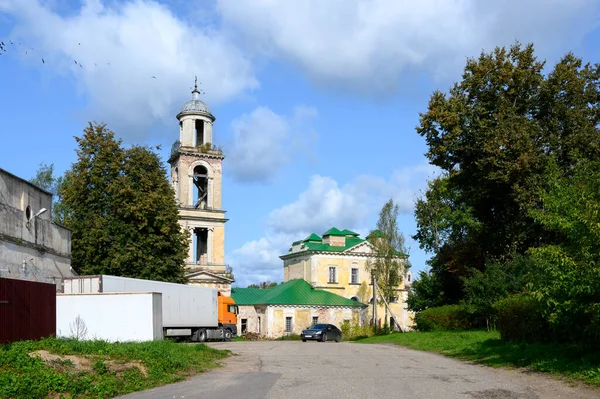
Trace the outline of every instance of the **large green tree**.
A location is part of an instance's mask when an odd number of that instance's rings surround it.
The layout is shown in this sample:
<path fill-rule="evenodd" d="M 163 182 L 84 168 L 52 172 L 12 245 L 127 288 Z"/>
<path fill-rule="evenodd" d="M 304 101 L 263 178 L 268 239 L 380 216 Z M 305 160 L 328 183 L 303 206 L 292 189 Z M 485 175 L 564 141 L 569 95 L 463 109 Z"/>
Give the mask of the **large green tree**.
<path fill-rule="evenodd" d="M 449 302 L 459 300 L 464 294 L 459 281 L 473 269 L 483 271 L 487 263 L 508 261 L 515 255 L 524 254 L 528 249 L 562 240 L 560 231 L 548 231 L 532 217 L 531 211 L 542 207 L 540 193 L 548 188 L 548 165 L 555 161 L 560 171 L 566 174 L 580 159 L 594 159 L 600 157 L 599 112 L 599 91 L 600 75 L 598 66 L 585 64 L 571 53 L 562 58 L 548 74 L 544 74 L 545 63 L 536 59 L 532 45 L 523 46 L 518 43 L 509 48 L 498 48 L 477 58 L 468 60 L 461 80 L 446 93 L 436 91 L 431 97 L 427 112 L 421 114 L 417 132 L 426 139 L 430 163 L 442 169 L 445 175 L 432 182 L 426 194 L 417 202 L 416 215 L 418 229 L 415 237 L 423 248 L 432 252 L 432 274 L 445 280 L 445 285 L 457 284 L 459 290 L 447 298 Z"/>
<path fill-rule="evenodd" d="M 150 148 L 138 146 L 124 149 L 111 131 L 103 124 L 89 124 L 82 137 L 76 137 L 78 159 L 66 173 L 65 180 L 59 189 L 66 210 L 64 224 L 72 229 L 72 265 L 82 274 L 105 274 L 184 283 L 184 263 L 187 252 L 188 238 L 178 223 L 178 211 L 173 191 L 166 178 L 165 172 L 158 156 Z"/>

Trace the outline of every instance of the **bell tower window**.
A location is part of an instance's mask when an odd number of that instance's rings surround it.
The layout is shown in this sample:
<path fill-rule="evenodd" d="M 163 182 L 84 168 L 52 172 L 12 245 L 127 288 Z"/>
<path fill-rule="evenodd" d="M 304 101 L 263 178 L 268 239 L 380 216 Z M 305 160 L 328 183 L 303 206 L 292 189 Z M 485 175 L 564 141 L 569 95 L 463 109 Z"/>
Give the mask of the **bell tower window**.
<path fill-rule="evenodd" d="M 196 146 L 199 146 L 204 144 L 204 121 L 200 119 L 196 119 L 198 120 L 195 120 L 195 130 Z"/>
<path fill-rule="evenodd" d="M 193 204 L 195 208 L 202 209 L 207 209 L 208 193 L 208 172 L 206 167 L 202 165 L 199 165 L 194 168 L 193 175 L 193 182 L 196 189 L 194 192 Z"/>
<path fill-rule="evenodd" d="M 193 240 L 194 240 L 194 263 L 200 265 L 204 265 L 208 264 L 208 228 L 195 228 Z"/>

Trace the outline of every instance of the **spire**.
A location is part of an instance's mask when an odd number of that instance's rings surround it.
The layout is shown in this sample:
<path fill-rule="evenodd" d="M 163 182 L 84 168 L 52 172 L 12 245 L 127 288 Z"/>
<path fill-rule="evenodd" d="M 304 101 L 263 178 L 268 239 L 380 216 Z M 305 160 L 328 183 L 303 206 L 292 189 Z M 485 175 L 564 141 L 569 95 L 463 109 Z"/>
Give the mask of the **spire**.
<path fill-rule="evenodd" d="M 199 98 L 200 92 L 198 91 L 197 84 L 197 76 L 195 76 L 195 80 L 194 89 L 192 92 L 192 96 L 193 100 L 199 100 Z"/>

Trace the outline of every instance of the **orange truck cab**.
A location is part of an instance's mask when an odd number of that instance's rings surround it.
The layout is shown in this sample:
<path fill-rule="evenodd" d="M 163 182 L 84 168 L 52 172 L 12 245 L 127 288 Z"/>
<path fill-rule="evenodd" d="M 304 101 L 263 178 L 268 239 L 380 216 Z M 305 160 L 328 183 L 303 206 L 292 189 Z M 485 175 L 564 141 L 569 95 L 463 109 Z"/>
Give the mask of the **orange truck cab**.
<path fill-rule="evenodd" d="M 228 340 L 237 335 L 237 321 L 238 307 L 233 299 L 234 298 L 223 296 L 219 291 L 218 296 L 218 318 L 219 326 L 223 328 L 225 340 Z"/>

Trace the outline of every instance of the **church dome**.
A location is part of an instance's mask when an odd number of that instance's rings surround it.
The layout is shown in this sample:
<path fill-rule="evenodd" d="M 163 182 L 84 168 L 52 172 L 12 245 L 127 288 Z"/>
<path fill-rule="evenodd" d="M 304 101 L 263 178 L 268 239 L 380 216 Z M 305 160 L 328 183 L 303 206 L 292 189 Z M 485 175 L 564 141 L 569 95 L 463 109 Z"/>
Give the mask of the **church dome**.
<path fill-rule="evenodd" d="M 184 104 L 180 112 L 177 116 L 178 120 L 183 115 L 195 114 L 199 114 L 207 116 L 213 120 L 214 120 L 214 116 L 210 112 L 208 105 L 204 102 L 200 100 L 200 92 L 197 87 L 197 82 L 196 80 L 192 94 L 192 99 Z"/>
<path fill-rule="evenodd" d="M 188 112 L 198 112 L 210 114 L 210 111 L 206 103 L 198 99 L 193 99 L 191 100 L 186 102 L 183 106 L 181 110 L 181 113 Z"/>

